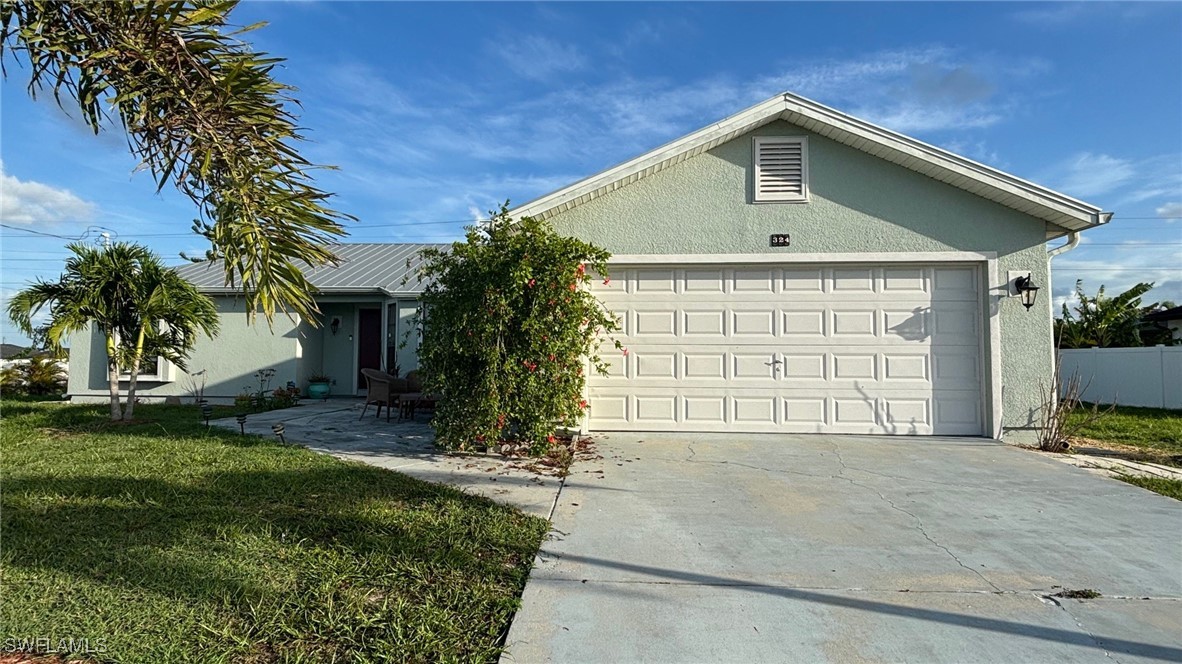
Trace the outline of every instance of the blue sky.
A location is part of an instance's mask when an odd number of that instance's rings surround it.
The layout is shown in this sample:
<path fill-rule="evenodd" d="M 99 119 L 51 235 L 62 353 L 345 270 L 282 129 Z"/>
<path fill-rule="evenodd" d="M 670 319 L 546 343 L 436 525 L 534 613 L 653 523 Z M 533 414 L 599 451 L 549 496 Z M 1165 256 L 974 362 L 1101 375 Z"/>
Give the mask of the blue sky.
<path fill-rule="evenodd" d="M 1182 301 L 1182 3 L 622 4 L 530 4 L 247 2 L 235 10 L 238 23 L 271 22 L 250 38 L 258 47 L 289 59 L 277 77 L 298 87 L 310 159 L 341 167 L 317 177 L 321 188 L 337 193 L 336 206 L 358 217 L 351 241 L 447 241 L 459 237 L 462 226 L 507 198 L 521 203 L 655 147 L 786 89 L 1115 211 L 1112 226 L 1086 233 L 1082 247 L 1055 260 L 1054 296 L 1062 300 L 1081 277 L 1089 290 L 1156 280 L 1155 298 Z M 32 277 L 58 275 L 64 241 L 27 232 L 93 238 L 101 226 L 120 239 L 145 242 L 173 263 L 179 251 L 201 252 L 203 243 L 189 231 L 195 210 L 169 189 L 158 195 L 147 173 L 138 173 L 118 130 L 95 137 L 47 100 L 29 101 L 21 69 L 11 67 L 2 87 L 2 222 L 26 230 L 0 233 L 0 296 L 6 297 Z M 6 319 L 0 328 L 9 342 L 21 340 Z"/>

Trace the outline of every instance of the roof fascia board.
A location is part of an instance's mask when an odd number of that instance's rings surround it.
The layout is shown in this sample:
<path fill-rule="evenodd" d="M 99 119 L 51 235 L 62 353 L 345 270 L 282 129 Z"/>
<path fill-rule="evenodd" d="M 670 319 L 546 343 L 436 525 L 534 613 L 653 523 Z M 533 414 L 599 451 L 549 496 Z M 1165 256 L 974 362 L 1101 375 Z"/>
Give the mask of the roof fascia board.
<path fill-rule="evenodd" d="M 512 217 L 535 216 L 546 213 L 564 202 L 577 199 L 585 195 L 692 151 L 732 132 L 739 127 L 753 125 L 748 131 L 778 119 L 785 107 L 783 98 L 778 96 L 755 105 L 736 114 L 645 153 L 640 156 L 578 181 L 573 184 L 528 202 L 508 212 Z"/>
<path fill-rule="evenodd" d="M 785 92 L 785 121 L 792 122 L 791 114 L 797 114 L 836 127 L 865 139 L 881 144 L 922 160 L 955 171 L 960 174 L 1004 190 L 1008 192 L 1054 209 L 1091 225 L 1100 223 L 1100 209 L 1087 203 L 943 149 L 852 116 L 838 110 Z"/>

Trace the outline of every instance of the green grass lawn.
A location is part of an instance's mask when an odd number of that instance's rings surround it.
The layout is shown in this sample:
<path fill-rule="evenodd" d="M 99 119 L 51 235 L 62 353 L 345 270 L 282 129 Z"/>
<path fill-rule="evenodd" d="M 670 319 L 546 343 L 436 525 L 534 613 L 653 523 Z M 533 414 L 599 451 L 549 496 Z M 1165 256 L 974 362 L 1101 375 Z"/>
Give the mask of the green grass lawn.
<path fill-rule="evenodd" d="M 1182 481 L 1153 477 L 1142 477 L 1124 476 L 1117 478 L 1123 481 L 1175 499 L 1182 501 Z"/>
<path fill-rule="evenodd" d="M 194 406 L 139 406 L 140 424 L 122 425 L 104 422 L 105 407 L 11 401 L 2 402 L 0 532 L 0 641 L 25 638 L 84 639 L 106 651 L 92 656 L 103 662 L 201 662 L 487 660 L 495 658 L 536 552 L 549 526 L 545 521 L 480 498 L 381 469 L 349 463 L 268 440 L 203 427 Z"/>
<path fill-rule="evenodd" d="M 1073 446 L 1096 446 L 1117 450 L 1128 458 L 1182 467 L 1182 411 L 1151 408 L 1127 407 L 1121 406 L 1079 430 Z M 1121 477 L 1124 481 L 1182 501 L 1182 482 L 1159 478 L 1137 477 Z M 1075 410 L 1070 416 L 1072 424 L 1086 421 L 1091 406 Z"/>
<path fill-rule="evenodd" d="M 1121 406 L 1080 430 L 1077 436 L 1099 443 L 1105 443 L 1116 448 L 1129 447 L 1153 457 L 1182 457 L 1182 411 L 1151 408 L 1125 407 Z M 1080 408 L 1070 414 L 1072 423 L 1085 420 L 1088 409 Z"/>

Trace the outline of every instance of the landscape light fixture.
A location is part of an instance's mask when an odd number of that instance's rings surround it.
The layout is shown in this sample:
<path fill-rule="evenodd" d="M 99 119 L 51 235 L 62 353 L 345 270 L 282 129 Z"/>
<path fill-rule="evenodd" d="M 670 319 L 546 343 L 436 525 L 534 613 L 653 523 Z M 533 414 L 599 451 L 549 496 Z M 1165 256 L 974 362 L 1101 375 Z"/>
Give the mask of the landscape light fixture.
<path fill-rule="evenodd" d="M 208 429 L 210 425 L 210 421 L 213 411 L 213 409 L 211 405 L 207 403 L 203 403 L 200 408 L 202 417 Z"/>
<path fill-rule="evenodd" d="M 1024 307 L 1028 310 L 1034 305 L 1040 287 L 1034 284 L 1030 274 L 1018 277 L 1014 281 L 1014 286 L 1015 290 L 1020 297 Z"/>

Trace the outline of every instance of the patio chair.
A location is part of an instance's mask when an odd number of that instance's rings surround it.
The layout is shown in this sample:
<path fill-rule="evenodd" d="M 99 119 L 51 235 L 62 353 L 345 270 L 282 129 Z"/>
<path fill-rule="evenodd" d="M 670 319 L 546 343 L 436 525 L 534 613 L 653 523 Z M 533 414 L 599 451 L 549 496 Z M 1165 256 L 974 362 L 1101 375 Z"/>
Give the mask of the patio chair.
<path fill-rule="evenodd" d="M 435 394 L 423 394 L 421 380 L 418 370 L 413 370 L 407 374 L 406 379 L 408 392 L 402 396 L 399 405 L 399 422 L 403 419 L 414 419 L 417 411 L 423 410 L 434 413 L 436 400 Z"/>
<path fill-rule="evenodd" d="M 388 423 L 390 418 L 390 412 L 393 402 L 397 397 L 392 395 L 391 388 L 392 377 L 385 373 L 374 369 L 366 368 L 361 370 L 367 384 L 367 390 L 366 401 L 359 419 L 363 418 L 370 404 L 375 404 L 377 408 L 375 417 L 380 417 L 382 407 L 386 406 L 387 418 Z"/>

